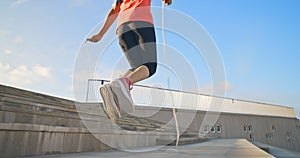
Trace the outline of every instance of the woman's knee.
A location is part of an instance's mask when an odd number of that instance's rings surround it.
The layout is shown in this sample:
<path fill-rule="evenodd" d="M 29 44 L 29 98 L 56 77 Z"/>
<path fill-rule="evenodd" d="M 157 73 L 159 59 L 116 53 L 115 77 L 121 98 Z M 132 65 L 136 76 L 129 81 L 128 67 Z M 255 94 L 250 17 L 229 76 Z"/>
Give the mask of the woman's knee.
<path fill-rule="evenodd" d="M 148 69 L 149 73 L 149 77 L 153 76 L 156 72 L 157 68 L 157 63 L 155 62 L 149 62 L 151 63 L 142 64 L 145 65 Z"/>

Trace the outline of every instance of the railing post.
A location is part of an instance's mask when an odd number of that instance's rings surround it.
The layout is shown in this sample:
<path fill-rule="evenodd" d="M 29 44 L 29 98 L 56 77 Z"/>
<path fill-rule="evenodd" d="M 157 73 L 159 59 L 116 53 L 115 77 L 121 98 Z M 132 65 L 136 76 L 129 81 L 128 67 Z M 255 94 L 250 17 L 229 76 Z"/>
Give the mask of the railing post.
<path fill-rule="evenodd" d="M 87 88 L 86 100 L 86 104 L 88 101 L 89 93 L 89 89 L 90 85 L 89 87 L 90 82 L 90 78 L 88 81 Z"/>

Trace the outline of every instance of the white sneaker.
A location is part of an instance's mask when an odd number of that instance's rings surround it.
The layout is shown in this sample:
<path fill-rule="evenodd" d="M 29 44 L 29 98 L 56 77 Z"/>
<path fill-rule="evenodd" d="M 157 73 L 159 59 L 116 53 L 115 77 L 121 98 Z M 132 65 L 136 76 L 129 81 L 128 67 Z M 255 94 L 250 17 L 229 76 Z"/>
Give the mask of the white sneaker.
<path fill-rule="evenodd" d="M 118 103 L 116 99 L 116 97 L 113 93 L 111 89 L 111 86 L 107 84 L 103 85 L 102 85 L 99 90 L 101 95 L 103 99 L 103 108 L 107 116 L 113 121 L 115 121 L 121 117 L 119 104 Z"/>
<path fill-rule="evenodd" d="M 119 104 L 122 110 L 126 111 L 128 113 L 132 113 L 134 110 L 134 106 L 132 98 L 130 93 L 130 89 L 131 89 L 127 82 L 125 78 L 120 78 L 115 80 L 110 83 L 112 91 L 114 92 L 117 97 L 117 101 Z"/>

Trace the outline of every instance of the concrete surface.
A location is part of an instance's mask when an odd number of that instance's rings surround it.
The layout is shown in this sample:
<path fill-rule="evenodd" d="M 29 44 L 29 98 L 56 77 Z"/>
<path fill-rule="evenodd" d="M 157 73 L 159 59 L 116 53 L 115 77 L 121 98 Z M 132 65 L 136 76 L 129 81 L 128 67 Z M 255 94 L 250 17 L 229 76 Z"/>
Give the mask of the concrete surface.
<path fill-rule="evenodd" d="M 244 139 L 219 139 L 217 140 L 211 140 L 206 142 L 195 144 L 180 146 L 177 148 L 174 146 L 165 146 L 160 148 L 156 150 L 144 152 L 135 152 L 117 151 L 95 152 L 72 154 L 50 155 L 40 156 L 37 157 L 44 158 L 53 158 L 51 157 L 60 158 L 81 158 L 85 157 L 94 158 L 139 158 L 193 158 L 197 157 L 198 158 L 220 158 L 218 157 L 227 158 L 269 158 L 274 157 L 254 145 L 248 141 Z M 147 148 L 140 148 L 135 151 L 147 150 Z"/>
<path fill-rule="evenodd" d="M 261 148 L 268 150 L 268 154 L 269 153 L 276 157 L 277 158 L 300 158 L 300 152 L 293 151 L 277 147 L 272 146 L 258 142 L 255 141 L 253 142 L 252 143 Z"/>

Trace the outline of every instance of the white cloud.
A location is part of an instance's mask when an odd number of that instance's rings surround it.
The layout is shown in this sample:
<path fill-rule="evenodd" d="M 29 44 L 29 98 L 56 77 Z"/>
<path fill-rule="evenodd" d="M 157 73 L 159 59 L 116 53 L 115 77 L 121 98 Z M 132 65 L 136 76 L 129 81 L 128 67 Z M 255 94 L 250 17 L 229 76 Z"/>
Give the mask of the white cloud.
<path fill-rule="evenodd" d="M 11 5 L 11 7 L 16 7 L 14 6 L 20 5 L 26 2 L 28 2 L 28 0 L 15 0 Z"/>
<path fill-rule="evenodd" d="M 12 54 L 13 51 L 10 49 L 5 49 L 4 52 L 6 54 Z"/>
<path fill-rule="evenodd" d="M 41 65 L 37 65 L 32 67 L 32 71 L 34 74 L 38 74 L 40 76 L 44 78 L 51 78 L 52 76 L 51 68 L 47 67 L 39 66 Z"/>
<path fill-rule="evenodd" d="M 0 70 L 2 74 L 6 74 L 9 69 L 10 69 L 10 65 L 8 64 L 4 64 L 0 62 Z"/>
<path fill-rule="evenodd" d="M 2 43 L 2 49 L 4 45 L 5 46 L 6 46 L 10 44 L 20 44 L 24 42 L 25 40 L 24 41 L 24 36 L 16 34 L 10 31 L 6 30 L 0 30 L 0 43 Z"/>
<path fill-rule="evenodd" d="M 8 64 L 2 63 L 0 61 L 0 73 L 2 74 L 0 80 L 1 83 L 3 83 L 20 86 L 29 85 L 30 85 L 43 80 L 50 79 L 53 77 L 52 70 L 51 68 L 42 66 L 40 65 L 28 66 L 26 65 L 12 66 Z"/>
<path fill-rule="evenodd" d="M 17 35 L 19 36 L 16 36 L 13 40 L 14 43 L 17 44 L 25 42 L 24 41 L 24 40 L 23 36 Z"/>
<path fill-rule="evenodd" d="M 0 42 L 3 46 L 4 41 L 7 41 L 8 37 L 9 39 L 12 33 L 10 31 L 6 30 L 0 30 Z"/>
<path fill-rule="evenodd" d="M 0 30 L 0 35 L 5 37 L 12 34 L 10 31 L 6 30 Z"/>

